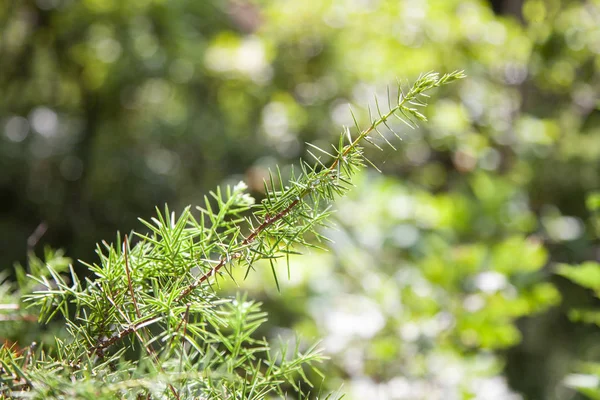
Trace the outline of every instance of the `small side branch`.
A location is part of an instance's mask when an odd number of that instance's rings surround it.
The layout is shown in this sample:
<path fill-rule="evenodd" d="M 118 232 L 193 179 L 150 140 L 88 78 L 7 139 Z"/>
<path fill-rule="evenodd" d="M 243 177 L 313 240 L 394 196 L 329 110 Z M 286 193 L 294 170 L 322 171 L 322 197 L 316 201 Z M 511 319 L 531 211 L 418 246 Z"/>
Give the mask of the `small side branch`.
<path fill-rule="evenodd" d="M 125 329 L 106 339 L 99 340 L 97 344 L 89 349 L 89 353 L 95 353 L 102 356 L 105 349 L 132 333 L 144 327 L 152 324 L 160 320 L 160 317 L 151 317 L 153 318 L 148 318 L 131 325 Z"/>

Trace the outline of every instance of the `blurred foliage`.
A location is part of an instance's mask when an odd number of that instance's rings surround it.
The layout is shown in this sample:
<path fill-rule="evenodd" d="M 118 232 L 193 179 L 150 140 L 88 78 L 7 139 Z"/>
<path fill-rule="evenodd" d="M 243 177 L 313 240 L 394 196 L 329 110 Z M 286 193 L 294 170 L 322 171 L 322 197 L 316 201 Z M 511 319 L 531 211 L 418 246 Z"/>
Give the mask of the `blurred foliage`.
<path fill-rule="evenodd" d="M 595 299 L 594 304 L 587 304 L 583 307 L 573 308 L 569 311 L 569 318 L 574 321 L 597 325 L 600 326 L 600 312 L 597 308 L 597 300 L 600 299 L 600 263 L 593 261 L 586 261 L 579 265 L 557 264 L 557 273 L 577 284 L 592 291 Z M 577 369 L 577 373 L 570 374 L 565 379 L 565 384 L 576 389 L 591 399 L 600 399 L 600 363 L 594 357 L 597 350 L 591 349 L 584 355 L 587 359 L 580 364 Z M 587 207 L 591 213 L 589 221 L 592 228 L 595 228 L 595 237 L 600 239 L 600 197 L 598 192 L 593 192 L 588 195 L 586 203 Z"/>
<path fill-rule="evenodd" d="M 154 206 L 168 201 L 173 210 L 197 202 L 209 188 L 243 178 L 259 197 L 268 166 L 289 164 L 304 154 L 307 140 L 322 147 L 352 122 L 349 103 L 364 122 L 368 105 L 375 110 L 373 94 L 384 95 L 388 83 L 434 69 L 464 69 L 470 78 L 442 93 L 428 114 L 430 125 L 406 132 L 398 153 L 387 150 L 367 154 L 383 171 L 386 177 L 365 176 L 351 198 L 340 205 L 340 231 L 329 233 L 336 241 L 331 254 L 315 253 L 295 261 L 289 288 L 277 294 L 271 280 L 254 284 L 269 312 L 274 332 L 293 328 L 327 339 L 333 356 L 330 373 L 347 382 L 351 398 L 415 398 L 412 393 L 451 398 L 508 398 L 507 385 L 525 399 L 570 399 L 576 396 L 560 379 L 568 372 L 579 370 L 574 360 L 598 361 L 596 326 L 568 321 L 567 311 L 597 305 L 589 291 L 551 274 L 556 263 L 580 266 L 559 270 L 587 288 L 598 259 L 598 220 L 585 205 L 598 204 L 598 196 L 585 196 L 600 187 L 600 2 L 596 0 L 454 0 L 201 1 L 8 0 L 0 4 L 0 259 L 5 267 L 46 243 L 65 248 L 69 257 L 91 259 L 95 242 L 134 227 L 136 217 L 150 215 Z M 528 319 L 558 302 L 560 290 L 563 305 Z"/>
<path fill-rule="evenodd" d="M 352 378 L 347 391 L 350 398 L 418 399 L 469 398 L 517 398 L 500 375 L 504 363 L 494 352 L 516 345 L 522 338 L 514 323 L 517 318 L 546 310 L 560 301 L 560 295 L 554 286 L 544 281 L 547 252 L 539 241 L 517 235 L 498 241 L 460 241 L 464 220 L 475 220 L 485 215 L 485 207 L 477 207 L 474 196 L 456 193 L 451 198 L 445 193 L 434 195 L 414 185 L 403 184 L 394 179 L 365 174 L 355 182 L 359 189 L 338 203 L 339 230 L 333 229 L 325 233 L 334 241 L 331 254 L 315 253 L 295 258 L 292 264 L 292 282 L 282 288 L 283 297 L 291 297 L 288 303 L 279 306 L 302 315 L 292 325 L 293 331 L 324 337 L 324 345 L 332 354 L 332 363 L 342 376 Z M 264 280 L 251 279 L 242 288 L 256 291 L 255 297 L 264 291 Z M 269 300 L 280 303 L 280 294 L 272 290 Z"/>

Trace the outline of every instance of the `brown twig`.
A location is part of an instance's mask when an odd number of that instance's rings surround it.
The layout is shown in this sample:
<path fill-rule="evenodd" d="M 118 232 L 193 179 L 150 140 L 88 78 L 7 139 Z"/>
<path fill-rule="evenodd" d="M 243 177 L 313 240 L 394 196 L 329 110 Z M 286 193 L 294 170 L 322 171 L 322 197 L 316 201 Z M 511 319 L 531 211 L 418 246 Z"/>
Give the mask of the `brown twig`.
<path fill-rule="evenodd" d="M 110 338 L 99 340 L 97 345 L 89 349 L 90 353 L 98 353 L 100 356 L 104 350 L 113 344 L 127 336 L 135 331 L 144 327 L 160 320 L 162 318 L 156 317 L 151 317 L 130 325 L 130 326 L 125 329 L 110 337 Z"/>
<path fill-rule="evenodd" d="M 256 229 L 252 231 L 250 235 L 242 241 L 241 246 L 243 247 L 253 243 L 258 235 L 270 226 L 284 217 L 300 202 L 300 198 L 297 198 L 288 205 L 288 206 L 273 217 L 267 217 Z M 242 257 L 242 253 L 236 253 L 231 255 L 221 257 L 218 264 L 210 269 L 210 270 L 201 276 L 184 290 L 176 300 L 180 301 L 184 299 L 196 288 L 212 276 L 219 272 L 220 269 L 229 261 Z"/>

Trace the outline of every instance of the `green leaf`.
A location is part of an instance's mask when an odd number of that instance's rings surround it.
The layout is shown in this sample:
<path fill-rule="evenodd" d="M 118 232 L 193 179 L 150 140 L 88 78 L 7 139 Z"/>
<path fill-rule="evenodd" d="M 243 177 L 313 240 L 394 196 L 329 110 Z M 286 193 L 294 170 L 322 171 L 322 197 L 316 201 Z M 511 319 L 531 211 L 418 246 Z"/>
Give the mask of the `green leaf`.
<path fill-rule="evenodd" d="M 525 272 L 533 272 L 538 270 L 545 265 L 548 257 L 547 251 L 543 246 L 541 242 L 529 239 L 519 236 L 514 236 L 494 246 L 492 253 L 492 261 L 493 269 L 499 272 L 510 275 L 511 274 Z"/>
<path fill-rule="evenodd" d="M 599 326 L 600 326 L 600 311 L 593 310 L 575 309 L 571 309 L 568 313 L 568 317 L 575 322 L 581 322 L 589 324 L 593 324 Z"/>
<path fill-rule="evenodd" d="M 592 289 L 596 291 L 600 291 L 600 264 L 596 262 L 590 261 L 589 262 L 585 262 L 579 265 L 559 264 L 557 267 L 557 274 L 558 274 L 586 288 Z"/>
<path fill-rule="evenodd" d="M 586 205 L 589 210 L 593 212 L 600 212 L 600 191 L 599 191 L 589 194 L 586 200 Z"/>

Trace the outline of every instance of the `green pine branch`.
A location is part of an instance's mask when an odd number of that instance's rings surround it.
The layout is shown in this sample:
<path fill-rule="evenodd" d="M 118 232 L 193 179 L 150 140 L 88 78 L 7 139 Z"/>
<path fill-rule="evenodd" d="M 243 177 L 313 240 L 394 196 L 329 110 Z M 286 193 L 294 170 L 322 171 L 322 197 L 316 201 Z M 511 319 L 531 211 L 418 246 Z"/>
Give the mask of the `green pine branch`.
<path fill-rule="evenodd" d="M 140 220 L 148 233 L 135 232 L 116 239 L 116 245 L 103 243 L 97 247 L 98 263 L 84 263 L 96 277 L 82 282 L 69 264 L 48 262 L 26 280 L 19 274 L 24 303 L 36 311 L 40 322 L 50 324 L 60 316 L 68 334 L 56 337 L 56 342 L 23 351 L 5 347 L 0 350 L 0 391 L 3 395 L 57 398 L 92 395 L 96 398 L 114 398 L 115 394 L 129 393 L 125 397 L 148 396 L 176 398 L 263 398 L 275 394 L 283 396 L 289 389 L 301 394 L 311 381 L 307 375 L 323 358 L 315 345 L 303 351 L 299 345 L 288 355 L 284 347 L 280 353 L 272 353 L 268 341 L 254 338 L 254 334 L 266 318 L 259 305 L 244 298 L 224 299 L 216 295 L 217 276 L 229 275 L 233 279 L 232 268 L 244 268 L 247 274 L 261 259 L 270 262 L 275 282 L 280 287 L 273 263 L 282 258 L 288 259 L 301 246 L 317 246 L 308 236 L 324 241 L 317 227 L 328 224 L 331 202 L 352 188 L 352 175 L 371 162 L 365 156 L 362 142 L 375 143 L 377 136 L 392 147 L 383 128 L 397 136 L 389 122 L 393 117 L 412 128 L 426 119 L 421 111 L 431 90 L 465 77 L 461 70 L 440 76 L 436 73 L 423 74 L 405 93 L 400 87 L 393 103 L 388 93 L 388 109 L 384 112 L 376 100 L 376 116 L 364 130 L 355 120 L 357 135 L 353 138 L 346 127 L 331 150 L 309 145 L 313 163 L 303 161 L 286 182 L 278 168 L 265 183 L 265 198 L 259 205 L 247 194 L 243 183 L 209 193 L 196 218 L 188 206 L 178 217 L 166 207 L 149 221 Z"/>
<path fill-rule="evenodd" d="M 264 258 L 273 258 L 277 246 L 282 242 L 288 252 L 293 245 L 309 245 L 302 241 L 297 228 L 297 220 L 309 220 L 304 231 L 311 229 L 327 218 L 328 212 L 315 212 L 319 200 L 333 201 L 336 195 L 343 195 L 351 185 L 350 178 L 359 169 L 364 166 L 363 160 L 374 166 L 364 155 L 360 145 L 362 141 L 374 143 L 370 135 L 376 133 L 395 149 L 379 128 L 382 124 L 399 139 L 398 135 L 387 123 L 393 116 L 412 128 L 418 126 L 416 121 L 426 121 L 426 117 L 417 108 L 427 106 L 423 100 L 429 90 L 466 77 L 461 70 L 441 76 L 433 72 L 422 75 L 405 94 L 399 85 L 396 104 L 383 114 L 376 98 L 378 118 L 373 119 L 369 127 L 362 131 L 353 113 L 356 128 L 359 133 L 353 141 L 348 128 L 340 137 L 338 147 L 334 149 L 335 155 L 308 143 L 313 149 L 333 159 L 332 163 L 327 167 L 321 162 L 320 157 L 312 154 L 317 164 L 311 166 L 305 162 L 301 162 L 302 174 L 299 178 L 292 177 L 292 187 L 283 187 L 281 175 L 278 170 L 277 179 L 280 189 L 275 189 L 276 183 L 271 174 L 270 187 L 265 184 L 266 199 L 262 203 L 262 210 L 256 214 L 262 217 L 262 222 L 240 243 L 239 247 L 219 260 L 218 264 L 202 275 L 184 290 L 177 300 L 184 300 L 190 292 L 216 274 L 228 263 L 236 259 L 245 258 L 251 267 L 256 259 L 250 253 L 258 254 Z M 291 224 L 284 219 L 294 211 L 300 219 L 291 219 Z M 263 246 L 262 242 L 275 237 L 275 245 Z M 302 200 L 312 194 L 312 206 Z M 249 247 L 257 241 L 255 248 Z M 287 229 L 280 229 L 287 225 Z M 252 225 L 251 220 L 246 221 Z M 345 145 L 346 140 L 350 143 Z"/>

